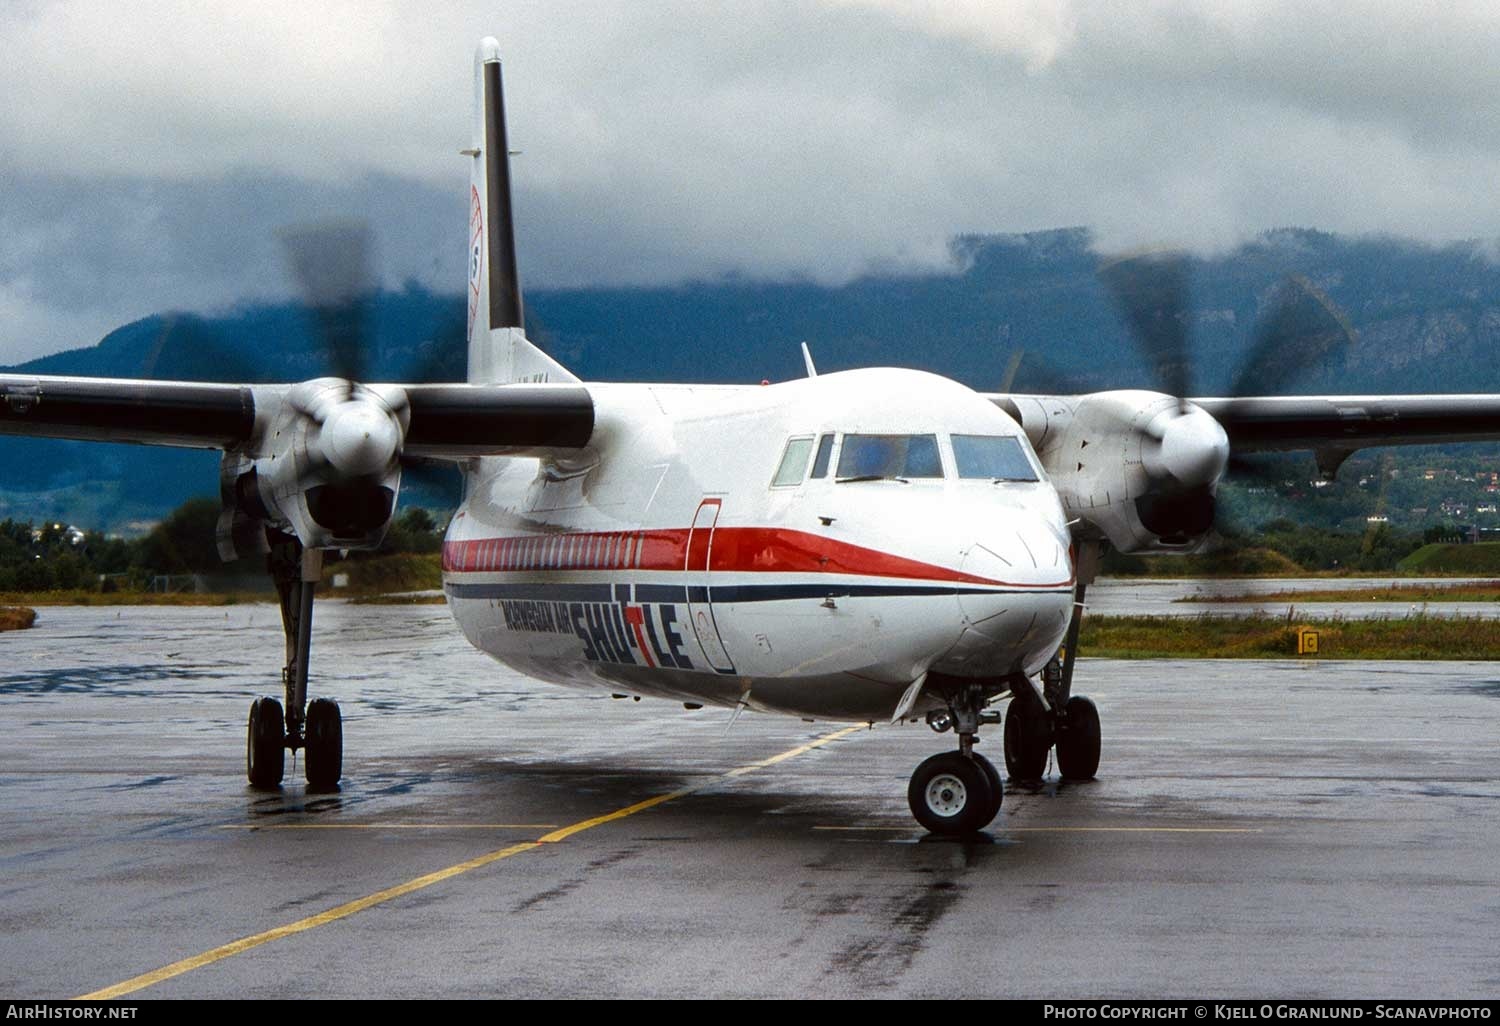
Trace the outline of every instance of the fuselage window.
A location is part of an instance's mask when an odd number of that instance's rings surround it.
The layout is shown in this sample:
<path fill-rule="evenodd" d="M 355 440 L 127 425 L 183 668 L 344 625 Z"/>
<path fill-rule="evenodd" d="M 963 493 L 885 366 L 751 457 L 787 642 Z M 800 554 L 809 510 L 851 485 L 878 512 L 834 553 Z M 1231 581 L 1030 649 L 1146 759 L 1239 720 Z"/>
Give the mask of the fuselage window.
<path fill-rule="evenodd" d="M 787 487 L 801 484 L 805 475 L 813 444 L 812 437 L 792 438 L 788 443 L 782 460 L 773 480 L 772 487 Z"/>
<path fill-rule="evenodd" d="M 829 469 L 834 438 L 834 434 L 824 434 L 819 439 L 811 476 L 814 480 L 826 477 Z"/>
<path fill-rule="evenodd" d="M 943 472 L 935 435 L 844 435 L 836 476 L 839 481 L 885 479 L 942 478 Z"/>
<path fill-rule="evenodd" d="M 987 479 L 995 481 L 1034 482 L 1040 480 L 1025 452 L 1020 439 L 1012 436 L 952 435 L 952 443 L 959 477 L 966 479 Z"/>

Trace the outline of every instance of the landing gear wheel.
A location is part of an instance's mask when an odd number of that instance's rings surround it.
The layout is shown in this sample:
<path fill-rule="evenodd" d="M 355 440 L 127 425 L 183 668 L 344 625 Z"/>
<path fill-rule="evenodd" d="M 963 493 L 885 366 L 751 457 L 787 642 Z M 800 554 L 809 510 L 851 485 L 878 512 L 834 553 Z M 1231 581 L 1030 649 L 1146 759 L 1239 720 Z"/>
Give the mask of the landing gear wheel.
<path fill-rule="evenodd" d="M 1050 730 L 1044 713 L 1027 703 L 1012 699 L 1007 708 L 1003 730 L 1004 757 L 1008 775 L 1014 781 L 1040 781 L 1045 770 L 1048 750 L 1050 746 Z"/>
<path fill-rule="evenodd" d="M 252 786 L 265 789 L 274 789 L 280 785 L 284 774 L 284 750 L 285 740 L 283 710 L 280 702 L 273 698 L 263 697 L 252 702 L 247 729 L 247 776 Z"/>
<path fill-rule="evenodd" d="M 985 772 L 991 787 L 992 807 L 981 828 L 991 822 L 999 813 L 1003 800 L 1004 789 L 1001 776 L 992 762 L 982 755 L 975 753 L 970 756 L 981 768 Z"/>
<path fill-rule="evenodd" d="M 341 716 L 338 704 L 329 698 L 313 699 L 308 705 L 305 732 L 305 775 L 310 788 L 321 790 L 335 789 L 341 776 L 342 754 L 342 739 Z"/>
<path fill-rule="evenodd" d="M 1065 780 L 1088 780 L 1095 777 L 1099 765 L 1101 749 L 1101 733 L 1099 715 L 1095 704 L 1086 697 L 1074 696 L 1066 703 L 1064 720 L 1058 733 L 1057 747 L 1058 769 Z"/>
<path fill-rule="evenodd" d="M 908 789 L 909 805 L 914 816 L 925 829 L 939 835 L 967 835 L 979 830 L 991 820 L 999 804 L 993 795 L 988 774 L 975 759 L 957 752 L 946 752 L 930 757 L 919 765 L 911 778 Z"/>

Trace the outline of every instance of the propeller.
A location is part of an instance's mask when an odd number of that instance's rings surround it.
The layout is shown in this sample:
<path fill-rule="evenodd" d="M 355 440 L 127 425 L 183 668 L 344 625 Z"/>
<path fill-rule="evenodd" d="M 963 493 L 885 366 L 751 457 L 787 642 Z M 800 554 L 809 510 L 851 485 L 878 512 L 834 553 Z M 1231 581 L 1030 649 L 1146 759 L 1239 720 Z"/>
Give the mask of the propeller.
<path fill-rule="evenodd" d="M 345 400 L 356 399 L 359 382 L 367 379 L 376 353 L 374 299 L 378 292 L 374 274 L 374 247 L 368 225 L 357 220 L 334 220 L 290 227 L 279 233 L 289 269 L 311 314 L 329 371 L 346 383 Z M 408 456 L 400 452 L 401 439 L 395 423 L 366 404 L 345 402 L 325 418 L 322 427 L 329 459 L 342 472 L 352 476 L 377 473 L 398 457 L 409 488 L 432 501 L 456 503 L 462 484 L 454 464 Z M 414 383 L 462 380 L 463 359 L 467 349 L 466 311 L 459 307 L 435 326 L 432 337 L 418 346 L 395 378 Z"/>
<path fill-rule="evenodd" d="M 1142 458 L 1148 472 L 1163 483 L 1137 504 L 1143 524 L 1165 536 L 1193 537 L 1209 530 L 1216 515 L 1214 487 L 1227 470 L 1241 477 L 1257 475 L 1271 469 L 1240 458 L 1230 459 L 1225 426 L 1186 399 L 1192 380 L 1188 322 L 1188 257 L 1179 253 L 1149 253 L 1107 260 L 1100 266 L 1099 276 L 1115 302 L 1138 350 L 1152 370 L 1158 390 L 1176 398 L 1176 409 L 1157 416 L 1143 430 L 1156 444 L 1143 447 Z M 1326 373 L 1343 361 L 1356 336 L 1351 323 L 1332 300 L 1304 276 L 1290 276 L 1270 291 L 1253 332 L 1250 348 L 1231 385 L 1228 404 L 1219 414 L 1230 424 L 1244 397 L 1278 393 L 1315 365 Z"/>

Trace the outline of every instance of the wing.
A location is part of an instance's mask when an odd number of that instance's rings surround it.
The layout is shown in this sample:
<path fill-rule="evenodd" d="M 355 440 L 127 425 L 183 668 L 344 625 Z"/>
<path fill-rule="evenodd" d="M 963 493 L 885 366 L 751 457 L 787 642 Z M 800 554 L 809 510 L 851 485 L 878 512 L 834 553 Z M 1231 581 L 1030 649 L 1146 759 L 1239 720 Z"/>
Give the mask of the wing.
<path fill-rule="evenodd" d="M 312 385 L 256 385 L 15 375 L 0 375 L 0 434 L 230 450 L 255 455 L 271 447 L 278 430 L 300 414 L 322 422 L 320 403 L 302 401 L 296 390 Z M 577 385 L 507 385 L 426 384 L 360 386 L 391 408 L 408 412 L 398 452 L 432 459 L 456 459 L 586 447 L 593 432 L 594 406 L 587 389 Z"/>
<path fill-rule="evenodd" d="M 1121 552 L 1185 551 L 1198 544 L 1214 523 L 1217 485 L 1230 466 L 1253 475 L 1259 468 L 1241 457 L 1260 452 L 1312 450 L 1321 474 L 1331 480 L 1350 454 L 1364 447 L 1500 440 L 1500 395 L 1338 396 L 1198 398 L 1184 401 L 1163 393 L 1124 389 L 1067 396 L 998 394 L 986 396 L 1024 428 L 1066 510 L 1081 525 L 1074 533 L 1106 538 Z"/>
<path fill-rule="evenodd" d="M 219 525 L 219 547 L 226 560 L 266 549 L 266 529 L 294 535 L 306 548 L 373 548 L 380 544 L 394 511 L 403 465 L 413 459 L 463 460 L 486 455 L 576 456 L 589 445 L 594 429 L 594 399 L 578 384 L 361 384 L 338 378 L 319 378 L 289 386 L 0 375 L 0 433 L 91 441 L 122 442 L 224 450 L 219 481 L 223 508 Z"/>
<path fill-rule="evenodd" d="M 1223 426 L 1234 452 L 1306 450 L 1336 450 L 1346 452 L 1373 446 L 1500 440 L 1500 395 L 1423 395 L 1415 396 L 1349 396 L 1202 398 L 1189 400 L 1210 414 Z"/>
<path fill-rule="evenodd" d="M 1259 452 L 1312 450 L 1327 473 L 1352 452 L 1368 447 L 1500 440 L 1500 395 L 1458 395 L 1235 397 L 1191 398 L 1187 402 L 1212 416 L 1224 430 L 1233 456 Z M 1040 451 L 1087 400 L 1101 396 L 1117 396 L 1133 411 L 1165 397 L 1156 393 L 1134 392 L 1065 396 L 990 394 L 984 396 L 1022 424 Z M 1117 428 L 1127 431 L 1128 416 Z"/>
<path fill-rule="evenodd" d="M 255 424 L 255 397 L 250 386 L 181 382 L 0 375 L 0 434 L 226 449 L 245 443 L 253 436 Z"/>

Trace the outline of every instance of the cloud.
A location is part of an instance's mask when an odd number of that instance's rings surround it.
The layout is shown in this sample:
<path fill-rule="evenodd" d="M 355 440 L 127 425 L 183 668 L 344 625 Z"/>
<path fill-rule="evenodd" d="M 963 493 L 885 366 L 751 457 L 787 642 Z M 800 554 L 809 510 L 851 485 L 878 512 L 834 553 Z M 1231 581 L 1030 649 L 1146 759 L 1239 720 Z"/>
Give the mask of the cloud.
<path fill-rule="evenodd" d="M 385 277 L 456 289 L 462 280 L 465 165 L 474 41 L 488 32 L 501 37 L 512 131 L 524 281 L 530 286 L 669 281 L 726 274 L 842 280 L 871 267 L 944 267 L 951 235 L 1091 224 L 1108 247 L 1171 243 L 1220 250 L 1266 228 L 1289 225 L 1440 240 L 1500 236 L 1500 204 L 1493 198 L 1500 134 L 1489 56 L 1500 49 L 1500 9 L 1491 4 L 1242 0 L 1233 4 L 832 0 L 821 3 L 548 3 L 427 5 L 392 3 L 215 5 L 160 1 L 130 9 L 85 2 L 0 5 L 0 85 L 9 99 L 0 112 L 0 296 L 19 318 L 0 325 L 0 363 L 30 345 L 59 345 L 69 332 L 169 306 L 201 307 L 290 290 L 272 239 L 274 228 L 322 213 L 366 215 L 378 231 Z"/>

